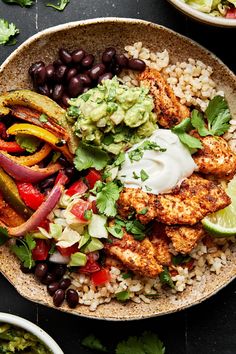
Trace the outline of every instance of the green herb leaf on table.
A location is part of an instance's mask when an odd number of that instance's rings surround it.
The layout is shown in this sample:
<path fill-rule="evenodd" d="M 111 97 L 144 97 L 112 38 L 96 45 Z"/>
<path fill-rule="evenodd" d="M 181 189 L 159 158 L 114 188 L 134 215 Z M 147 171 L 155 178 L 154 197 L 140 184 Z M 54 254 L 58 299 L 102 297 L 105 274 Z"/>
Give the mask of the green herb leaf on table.
<path fill-rule="evenodd" d="M 28 234 L 24 239 L 20 239 L 17 241 L 21 243 L 20 245 L 16 245 L 16 244 L 11 247 L 11 251 L 19 258 L 25 267 L 30 269 L 35 265 L 35 261 L 32 258 L 32 250 L 35 248 L 36 244 L 36 243 L 32 236 Z"/>
<path fill-rule="evenodd" d="M 22 7 L 28 7 L 32 5 L 34 1 L 35 0 L 1 0 L 4 2 L 8 4 L 16 4 L 21 6 Z"/>
<path fill-rule="evenodd" d="M 116 299 L 119 301 L 125 302 L 125 301 L 129 300 L 130 296 L 129 292 L 125 290 L 126 291 L 122 291 L 115 294 L 116 295 Z"/>
<path fill-rule="evenodd" d="M 16 140 L 19 145 L 28 152 L 30 153 L 34 153 L 37 149 L 40 144 L 40 140 L 35 137 L 27 135 L 21 134 L 20 134 L 16 136 Z"/>
<path fill-rule="evenodd" d="M 8 232 L 6 228 L 0 226 L 0 246 L 4 244 L 5 244 L 9 237 Z"/>
<path fill-rule="evenodd" d="M 100 213 L 113 217 L 115 216 L 117 212 L 116 207 L 116 201 L 117 201 L 119 197 L 120 189 L 114 182 L 110 182 L 106 183 L 103 183 L 101 187 L 101 184 L 97 193 L 96 205 Z"/>
<path fill-rule="evenodd" d="M 46 6 L 51 7 L 59 11 L 63 11 L 68 4 L 69 4 L 70 0 L 60 0 L 56 5 L 51 3 L 47 3 Z"/>
<path fill-rule="evenodd" d="M 81 142 L 78 147 L 76 151 L 76 156 L 74 159 L 74 163 L 76 168 L 80 171 L 92 167 L 98 170 L 102 170 L 107 164 L 109 160 L 109 156 L 106 152 L 102 150 L 97 147 L 86 144 Z"/>
<path fill-rule="evenodd" d="M 120 342 L 117 346 L 116 350 L 116 354 L 165 354 L 165 348 L 162 342 L 157 335 L 151 332 L 144 332 L 140 338 L 134 336 L 130 337 L 125 341 Z"/>
<path fill-rule="evenodd" d="M 0 45 L 14 45 L 16 42 L 15 38 L 12 38 L 16 35 L 19 34 L 19 31 L 13 23 L 8 23 L 5 19 L 1 19 L 0 17 Z"/>
<path fill-rule="evenodd" d="M 107 352 L 107 351 L 106 347 L 102 344 L 100 340 L 93 335 L 90 335 L 86 337 L 81 342 L 83 346 L 89 348 L 89 349 L 93 349 L 102 352 Z"/>
<path fill-rule="evenodd" d="M 167 285 L 172 288 L 175 288 L 173 281 L 171 278 L 168 268 L 168 267 L 165 266 L 163 272 L 159 275 L 161 283 L 165 285 Z"/>

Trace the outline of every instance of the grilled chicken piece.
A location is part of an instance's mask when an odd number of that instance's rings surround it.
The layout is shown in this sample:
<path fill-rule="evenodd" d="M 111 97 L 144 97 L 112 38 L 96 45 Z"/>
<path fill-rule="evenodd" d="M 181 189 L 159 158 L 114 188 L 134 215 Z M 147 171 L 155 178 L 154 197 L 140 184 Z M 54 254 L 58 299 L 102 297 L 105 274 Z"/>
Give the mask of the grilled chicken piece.
<path fill-rule="evenodd" d="M 205 232 L 201 224 L 196 224 L 198 225 L 190 226 L 166 226 L 165 229 L 166 235 L 172 240 L 173 246 L 176 251 L 181 253 L 184 254 L 190 253 L 197 243 L 205 234 Z"/>
<path fill-rule="evenodd" d="M 202 142 L 203 148 L 193 155 L 193 158 L 199 169 L 199 172 L 205 174 L 210 174 L 215 176 L 218 178 L 226 178 L 231 179 L 236 171 L 236 154 L 233 152 L 228 144 L 222 137 L 208 136 L 201 138 L 198 136 Z"/>
<path fill-rule="evenodd" d="M 157 70 L 153 69 L 146 69 L 139 77 L 140 82 L 140 86 L 149 88 L 150 92 L 154 99 L 155 109 L 158 119 L 158 123 L 165 128 L 169 128 L 180 123 L 184 119 L 190 116 L 190 113 L 188 108 L 180 103 L 170 86 L 167 83 L 163 77 Z"/>
<path fill-rule="evenodd" d="M 113 256 L 123 263 L 122 264 L 130 270 L 142 276 L 146 276 L 152 278 L 154 278 L 163 271 L 162 267 L 157 261 L 155 257 L 156 251 L 154 247 L 148 238 L 145 238 L 142 242 L 135 240 L 132 236 L 125 232 L 122 239 L 112 239 L 114 243 L 107 243 L 105 246 L 105 251 L 109 256 Z"/>
<path fill-rule="evenodd" d="M 175 188 L 171 193 L 155 195 L 146 193 L 139 189 L 130 188 L 126 188 L 121 192 L 120 197 L 117 203 L 118 211 L 122 216 L 127 217 L 129 213 L 135 211 L 140 222 L 147 223 L 154 219 L 162 223 L 170 225 L 182 224 L 193 225 L 202 219 L 208 214 L 224 208 L 230 204 L 231 200 L 221 187 L 211 181 L 205 179 L 195 174 L 190 177 L 185 179 L 180 186 Z M 149 209 L 145 215 L 139 215 L 140 211 L 145 208 Z"/>
<path fill-rule="evenodd" d="M 160 236 L 155 236 L 150 239 L 150 240 L 155 250 L 155 257 L 159 264 L 160 263 L 162 265 L 170 265 L 171 263 L 171 255 L 169 251 L 169 241 L 167 237 L 162 237 L 164 236 L 158 237 Z"/>
<path fill-rule="evenodd" d="M 7 204 L 3 199 L 1 195 L 0 196 L 0 220 L 3 224 L 7 226 L 12 227 L 18 226 L 24 223 L 25 221 L 20 215 L 16 213 L 16 211 Z"/>
<path fill-rule="evenodd" d="M 11 108 L 11 115 L 17 118 L 33 124 L 41 127 L 49 131 L 54 134 L 61 139 L 67 141 L 69 140 L 69 136 L 65 129 L 62 127 L 49 117 L 47 118 L 47 122 L 41 122 L 39 119 L 41 113 L 31 108 L 26 107 L 17 105 L 16 105 Z"/>
<path fill-rule="evenodd" d="M 125 268 L 121 261 L 118 261 L 120 260 L 114 258 L 114 257 L 107 256 L 105 259 L 105 265 L 110 268 L 113 267 L 117 268 L 121 270 L 124 270 Z"/>

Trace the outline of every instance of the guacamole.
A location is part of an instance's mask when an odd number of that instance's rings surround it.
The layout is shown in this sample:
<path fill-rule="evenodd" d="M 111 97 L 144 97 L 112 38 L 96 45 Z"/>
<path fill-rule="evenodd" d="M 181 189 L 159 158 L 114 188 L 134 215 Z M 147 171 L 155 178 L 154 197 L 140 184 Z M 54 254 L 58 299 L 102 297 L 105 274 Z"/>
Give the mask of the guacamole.
<path fill-rule="evenodd" d="M 6 353 L 7 354 L 15 353 L 30 354 L 53 354 L 37 337 L 23 329 L 13 326 L 9 324 L 0 324 L 0 353 L 2 354 Z"/>
<path fill-rule="evenodd" d="M 157 127 L 156 122 L 156 116 L 153 112 L 154 104 L 153 100 L 147 88 L 135 87 L 131 88 L 121 83 L 115 77 L 111 80 L 106 80 L 101 84 L 96 87 L 89 90 L 77 98 L 71 100 L 71 107 L 68 108 L 67 113 L 68 120 L 72 122 L 74 131 L 77 136 L 85 142 L 99 146 L 103 149 L 114 154 L 118 154 L 122 149 L 127 148 L 142 139 L 151 135 Z"/>

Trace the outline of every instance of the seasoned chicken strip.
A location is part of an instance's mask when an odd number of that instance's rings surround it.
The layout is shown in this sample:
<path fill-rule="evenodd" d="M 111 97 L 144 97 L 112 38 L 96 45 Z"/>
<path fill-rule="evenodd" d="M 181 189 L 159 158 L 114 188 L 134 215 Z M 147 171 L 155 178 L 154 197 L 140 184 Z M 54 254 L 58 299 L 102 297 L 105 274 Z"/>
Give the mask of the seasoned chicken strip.
<path fill-rule="evenodd" d="M 208 136 L 199 139 L 202 141 L 203 148 L 193 155 L 193 158 L 199 169 L 199 172 L 205 174 L 210 174 L 215 176 L 218 178 L 226 178 L 231 179 L 236 172 L 236 155 L 231 149 L 227 142 L 221 137 Z"/>
<path fill-rule="evenodd" d="M 155 257 L 159 264 L 160 263 L 162 265 L 170 265 L 171 263 L 171 255 L 169 251 L 169 241 L 167 237 L 155 236 L 153 237 L 151 237 L 150 240 L 155 250 Z"/>
<path fill-rule="evenodd" d="M 190 253 L 197 243 L 205 234 L 205 232 L 201 224 L 198 224 L 194 226 L 166 226 L 165 228 L 166 234 L 171 240 L 173 244 L 174 249 L 178 252 L 185 254 Z"/>
<path fill-rule="evenodd" d="M 190 113 L 188 108 L 180 103 L 170 86 L 167 83 L 161 74 L 156 70 L 147 68 L 144 72 L 140 74 L 139 78 L 141 87 L 146 87 L 150 89 L 150 94 L 154 97 L 155 111 L 157 114 L 158 119 L 158 123 L 165 128 L 169 128 L 180 123 L 183 119 L 189 117 Z"/>
<path fill-rule="evenodd" d="M 125 267 L 134 272 L 142 276 L 146 276 L 151 278 L 155 278 L 158 274 L 162 272 L 163 270 L 162 266 L 158 263 L 155 257 L 156 250 L 148 238 L 145 238 L 142 242 L 135 240 L 132 236 L 125 232 L 122 239 L 112 239 L 114 243 L 105 243 L 105 250 L 108 255 L 113 256 L 122 262 Z"/>
<path fill-rule="evenodd" d="M 185 179 L 180 186 L 175 188 L 171 193 L 155 195 L 146 193 L 139 189 L 129 188 L 125 188 L 121 193 L 117 203 L 118 211 L 122 216 L 127 217 L 129 213 L 135 211 L 140 222 L 147 223 L 154 219 L 160 222 L 170 225 L 182 224 L 193 225 L 200 221 L 202 219 L 208 214 L 224 208 L 230 204 L 231 200 L 222 188 L 213 182 L 205 179 L 195 174 L 190 177 Z M 147 213 L 143 215 L 138 213 L 147 207 Z"/>

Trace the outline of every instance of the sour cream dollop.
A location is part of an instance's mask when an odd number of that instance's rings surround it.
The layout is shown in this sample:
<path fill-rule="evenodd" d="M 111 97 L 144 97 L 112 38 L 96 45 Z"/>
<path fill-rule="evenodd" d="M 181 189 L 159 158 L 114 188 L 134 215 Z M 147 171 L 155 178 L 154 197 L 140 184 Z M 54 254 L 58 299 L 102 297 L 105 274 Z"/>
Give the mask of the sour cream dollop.
<path fill-rule="evenodd" d="M 177 135 L 166 129 L 157 129 L 150 137 L 135 145 L 125 153 L 125 160 L 118 174 L 118 178 L 123 183 L 125 187 L 134 188 L 141 188 L 143 191 L 154 194 L 167 193 L 169 192 L 183 181 L 183 179 L 191 175 L 197 167 L 188 149 L 182 144 Z M 141 148 L 141 155 L 143 155 L 138 161 L 132 160 L 130 152 L 136 150 L 142 146 L 143 141 L 153 142 L 160 146 L 161 149 L 165 149 L 165 151 L 161 151 L 156 148 L 145 150 Z"/>

